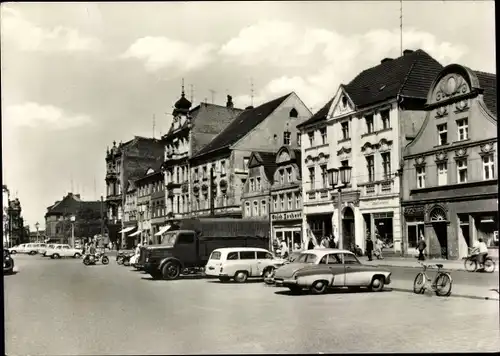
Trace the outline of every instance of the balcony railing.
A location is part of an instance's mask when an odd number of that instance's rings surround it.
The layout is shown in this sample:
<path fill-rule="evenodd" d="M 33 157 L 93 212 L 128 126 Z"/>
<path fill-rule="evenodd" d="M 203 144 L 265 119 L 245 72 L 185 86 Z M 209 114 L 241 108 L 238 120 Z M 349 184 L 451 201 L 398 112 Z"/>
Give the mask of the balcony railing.
<path fill-rule="evenodd" d="M 367 196 L 381 195 L 386 194 L 395 193 L 393 186 L 394 182 L 394 180 L 383 180 L 385 181 L 381 181 L 369 183 L 364 185 L 364 194 Z"/>

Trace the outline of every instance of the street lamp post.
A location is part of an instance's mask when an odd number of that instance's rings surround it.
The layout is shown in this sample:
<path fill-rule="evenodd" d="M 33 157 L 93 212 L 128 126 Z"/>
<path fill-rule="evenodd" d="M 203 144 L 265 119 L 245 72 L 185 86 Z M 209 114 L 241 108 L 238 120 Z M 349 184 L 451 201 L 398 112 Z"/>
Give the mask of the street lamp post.
<path fill-rule="evenodd" d="M 348 166 L 342 166 L 338 169 L 334 168 L 327 170 L 328 175 L 329 183 L 332 189 L 335 189 L 335 186 L 339 184 L 339 174 L 340 176 L 340 185 L 337 187 L 338 191 L 338 230 L 337 234 L 338 234 L 339 249 L 343 249 L 343 244 L 342 227 L 341 229 L 342 221 L 342 216 L 341 212 L 342 208 L 342 189 L 347 186 L 350 182 L 351 178 L 352 167 Z"/>
<path fill-rule="evenodd" d="M 73 214 L 70 218 L 71 224 L 71 241 L 72 241 L 71 245 L 74 249 L 75 244 L 74 227 L 74 225 L 76 218 Z"/>
<path fill-rule="evenodd" d="M 144 214 L 144 205 L 141 205 L 141 208 L 139 212 L 140 218 L 140 239 L 142 245 L 143 224 Z"/>
<path fill-rule="evenodd" d="M 37 222 L 36 221 L 35 226 L 37 233 L 37 242 L 39 242 L 39 225 L 41 225 Z"/>

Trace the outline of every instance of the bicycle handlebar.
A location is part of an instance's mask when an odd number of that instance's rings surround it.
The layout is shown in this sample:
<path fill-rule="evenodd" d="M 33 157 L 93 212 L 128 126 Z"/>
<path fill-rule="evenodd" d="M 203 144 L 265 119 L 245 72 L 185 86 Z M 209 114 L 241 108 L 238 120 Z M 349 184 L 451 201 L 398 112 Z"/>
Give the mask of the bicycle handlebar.
<path fill-rule="evenodd" d="M 429 264 L 427 265 L 420 261 L 417 261 L 422 267 L 427 268 L 434 268 L 441 269 L 435 265 L 431 264 Z"/>

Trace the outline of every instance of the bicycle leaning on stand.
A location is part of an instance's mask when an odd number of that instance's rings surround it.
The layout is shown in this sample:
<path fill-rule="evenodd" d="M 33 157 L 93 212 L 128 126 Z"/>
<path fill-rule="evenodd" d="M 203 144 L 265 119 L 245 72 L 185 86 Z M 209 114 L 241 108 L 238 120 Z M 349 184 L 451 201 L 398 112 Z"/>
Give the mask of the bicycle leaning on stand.
<path fill-rule="evenodd" d="M 453 283 L 451 275 L 447 272 L 442 272 L 443 264 L 436 264 L 437 270 L 436 275 L 432 279 L 428 276 L 426 272 L 427 268 L 432 268 L 432 265 L 426 265 L 418 260 L 418 263 L 422 265 L 423 271 L 418 273 L 414 280 L 413 289 L 414 293 L 419 294 L 424 294 L 426 289 L 430 289 L 435 292 L 436 296 L 447 296 L 451 295 L 452 285 Z"/>
<path fill-rule="evenodd" d="M 478 260 L 478 254 L 472 254 L 465 258 L 464 263 L 465 270 L 469 272 L 475 272 L 479 270 L 480 270 L 484 271 L 488 273 L 492 273 L 495 271 L 496 267 L 495 263 L 492 258 L 488 256 L 484 259 L 483 268 L 479 269 L 478 270 L 479 265 Z"/>

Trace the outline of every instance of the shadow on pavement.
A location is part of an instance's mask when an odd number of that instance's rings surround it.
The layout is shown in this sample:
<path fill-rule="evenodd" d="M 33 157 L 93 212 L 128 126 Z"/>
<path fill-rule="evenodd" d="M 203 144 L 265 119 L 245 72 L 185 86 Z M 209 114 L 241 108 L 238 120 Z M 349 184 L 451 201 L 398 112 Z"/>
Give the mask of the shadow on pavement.
<path fill-rule="evenodd" d="M 384 293 L 391 292 L 391 290 L 387 289 L 385 289 L 379 292 L 372 292 L 371 290 L 364 288 L 366 289 L 331 289 L 329 290 L 325 293 L 323 295 L 347 294 L 357 294 L 378 293 Z M 283 290 L 277 291 L 274 293 L 278 295 L 295 296 L 307 296 L 314 295 L 309 291 L 304 289 L 300 293 L 296 293 L 289 290 Z"/>
<path fill-rule="evenodd" d="M 177 280 L 193 280 L 204 279 L 207 278 L 201 275 L 181 275 Z M 158 281 L 169 282 L 169 280 L 164 280 L 160 278 L 158 279 L 154 279 L 154 278 L 150 276 L 148 277 L 141 277 L 142 280 L 153 281 Z"/>
<path fill-rule="evenodd" d="M 9 273 L 5 273 L 3 274 L 5 278 L 7 276 L 17 275 L 15 274 L 19 273 L 19 271 L 13 271 Z"/>
<path fill-rule="evenodd" d="M 245 281 L 247 282 L 241 283 L 236 282 L 233 280 L 227 281 L 225 282 L 221 282 L 221 281 L 217 279 L 207 278 L 207 282 L 209 283 L 222 284 L 226 284 L 231 285 L 229 284 L 239 285 L 252 284 L 259 283 L 263 283 L 263 280 L 261 279 L 252 279 Z"/>

